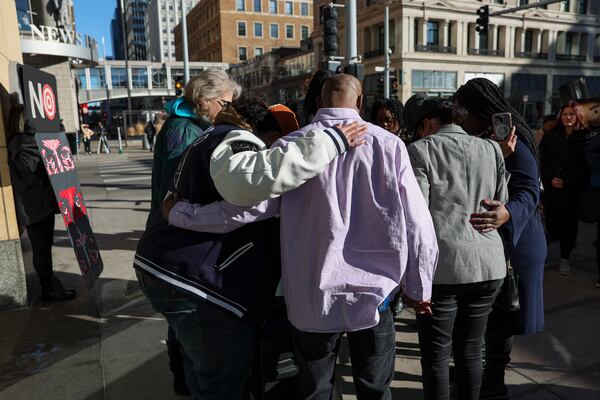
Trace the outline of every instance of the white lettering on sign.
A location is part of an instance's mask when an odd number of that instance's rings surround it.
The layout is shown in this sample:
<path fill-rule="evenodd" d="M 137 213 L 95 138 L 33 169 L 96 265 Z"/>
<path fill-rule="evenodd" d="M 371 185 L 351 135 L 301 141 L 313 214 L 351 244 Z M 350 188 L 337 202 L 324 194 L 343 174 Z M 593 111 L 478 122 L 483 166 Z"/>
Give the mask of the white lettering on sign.
<path fill-rule="evenodd" d="M 37 26 L 30 24 L 32 38 L 37 40 L 59 42 L 67 44 L 71 44 L 85 46 L 89 48 L 95 49 L 97 48 L 97 44 L 94 38 L 69 29 L 60 28 L 44 26 Z"/>
<path fill-rule="evenodd" d="M 42 104 L 42 88 L 41 83 L 37 82 L 37 91 L 35 88 L 33 82 L 29 81 L 28 83 L 29 89 L 30 101 L 32 113 L 32 118 L 37 118 L 36 112 L 36 108 L 43 119 L 45 117 L 44 108 Z"/>

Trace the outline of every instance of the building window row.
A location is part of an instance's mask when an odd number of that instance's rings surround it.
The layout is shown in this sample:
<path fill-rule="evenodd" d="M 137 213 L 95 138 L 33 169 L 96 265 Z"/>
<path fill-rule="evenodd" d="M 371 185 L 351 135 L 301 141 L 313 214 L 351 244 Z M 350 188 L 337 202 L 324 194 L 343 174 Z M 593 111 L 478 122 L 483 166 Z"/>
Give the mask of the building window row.
<path fill-rule="evenodd" d="M 284 15 L 296 15 L 297 13 L 294 6 L 295 1 L 284 1 Z M 279 14 L 278 0 L 268 0 L 268 12 L 271 14 Z M 252 11 L 256 13 L 263 13 L 263 0 L 252 0 Z M 300 2 L 299 16 L 309 16 L 309 2 Z M 236 0 L 236 11 L 240 12 L 244 12 L 247 10 L 246 5 L 246 0 Z"/>
<path fill-rule="evenodd" d="M 237 21 L 237 36 L 242 37 L 248 37 L 247 26 L 246 21 Z M 256 38 L 262 38 L 264 34 L 263 31 L 263 22 L 253 22 L 253 36 Z M 279 39 L 279 23 L 270 23 L 269 26 L 270 39 Z M 295 24 L 285 24 L 285 39 L 295 39 Z M 303 25 L 299 28 L 301 29 L 300 35 L 301 39 L 305 39 L 309 37 L 310 33 L 309 29 L 310 29 L 308 25 Z"/>

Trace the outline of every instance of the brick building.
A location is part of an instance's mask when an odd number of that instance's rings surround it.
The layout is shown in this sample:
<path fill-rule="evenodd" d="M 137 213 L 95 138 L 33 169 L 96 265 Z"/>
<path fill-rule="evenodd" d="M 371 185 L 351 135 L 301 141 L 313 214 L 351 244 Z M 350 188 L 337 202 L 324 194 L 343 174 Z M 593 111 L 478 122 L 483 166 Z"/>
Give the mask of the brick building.
<path fill-rule="evenodd" d="M 300 42 L 310 36 L 313 28 L 313 0 L 201 0 L 187 15 L 189 61 L 201 61 L 224 62 L 233 64 L 251 59 L 281 47 L 300 47 Z M 176 58 L 180 61 L 183 57 L 181 28 L 180 23 L 175 29 Z"/>

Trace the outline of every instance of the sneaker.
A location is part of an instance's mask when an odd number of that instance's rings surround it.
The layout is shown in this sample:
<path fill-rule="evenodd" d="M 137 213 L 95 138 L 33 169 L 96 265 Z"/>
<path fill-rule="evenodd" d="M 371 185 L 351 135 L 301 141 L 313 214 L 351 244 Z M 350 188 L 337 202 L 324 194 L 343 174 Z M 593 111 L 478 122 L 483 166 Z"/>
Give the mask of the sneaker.
<path fill-rule="evenodd" d="M 73 300 L 76 296 L 76 291 L 73 289 L 66 289 L 58 279 L 54 275 L 49 282 L 42 283 L 42 293 L 41 300 L 45 302 L 49 302 L 68 301 Z"/>
<path fill-rule="evenodd" d="M 560 261 L 559 270 L 559 274 L 565 276 L 572 275 L 572 270 L 569 261 L 566 259 L 561 259 Z"/>

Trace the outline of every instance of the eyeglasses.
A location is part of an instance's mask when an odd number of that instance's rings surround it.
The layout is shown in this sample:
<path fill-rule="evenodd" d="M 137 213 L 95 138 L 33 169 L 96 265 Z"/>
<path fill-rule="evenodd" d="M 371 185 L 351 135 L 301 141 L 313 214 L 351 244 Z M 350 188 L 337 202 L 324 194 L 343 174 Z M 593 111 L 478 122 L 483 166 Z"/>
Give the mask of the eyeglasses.
<path fill-rule="evenodd" d="M 213 99 L 219 104 L 223 111 L 227 109 L 231 106 L 232 103 L 233 102 L 222 99 Z"/>

